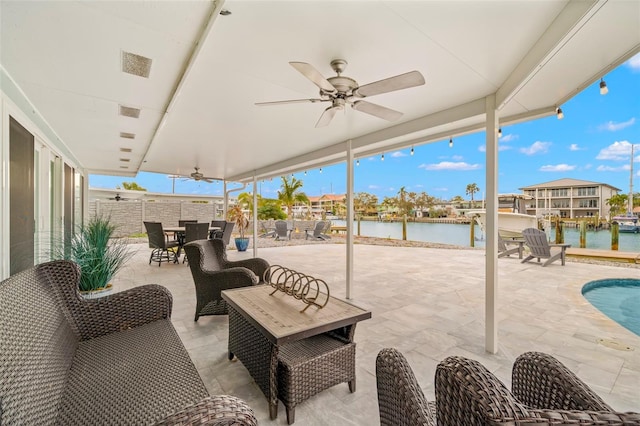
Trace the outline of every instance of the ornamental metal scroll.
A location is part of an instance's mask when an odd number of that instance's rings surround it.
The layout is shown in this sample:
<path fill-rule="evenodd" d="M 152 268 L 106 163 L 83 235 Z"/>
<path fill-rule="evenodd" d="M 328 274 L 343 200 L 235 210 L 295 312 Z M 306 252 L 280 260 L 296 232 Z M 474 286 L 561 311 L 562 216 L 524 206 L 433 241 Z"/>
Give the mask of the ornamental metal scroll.
<path fill-rule="evenodd" d="M 263 281 L 273 287 L 274 291 L 269 295 L 274 295 L 278 290 L 301 301 L 308 305 L 300 312 L 305 312 L 310 306 L 314 306 L 320 309 L 326 306 L 329 300 L 330 294 L 329 288 L 325 281 L 293 270 L 280 265 L 272 265 L 264 272 Z"/>

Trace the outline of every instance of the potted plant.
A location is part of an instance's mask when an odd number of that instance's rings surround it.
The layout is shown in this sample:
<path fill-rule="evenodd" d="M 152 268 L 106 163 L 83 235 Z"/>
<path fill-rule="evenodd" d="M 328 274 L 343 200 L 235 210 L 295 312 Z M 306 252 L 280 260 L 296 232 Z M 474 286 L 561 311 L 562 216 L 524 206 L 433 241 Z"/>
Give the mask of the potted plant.
<path fill-rule="evenodd" d="M 238 251 L 246 251 L 248 247 L 249 242 L 249 238 L 245 237 L 245 232 L 249 224 L 249 222 L 244 213 L 240 204 L 236 204 L 229 210 L 228 215 L 229 220 L 235 223 L 235 226 L 240 236 L 235 238 L 235 244 Z"/>
<path fill-rule="evenodd" d="M 130 250 L 126 240 L 122 239 L 111 239 L 116 228 L 115 225 L 111 224 L 108 218 L 97 216 L 92 218 L 64 243 L 55 244 L 53 257 L 73 261 L 79 265 L 81 272 L 79 286 L 80 291 L 86 298 L 99 297 L 109 293 L 111 289 L 110 281 L 128 259 L 130 255 Z"/>

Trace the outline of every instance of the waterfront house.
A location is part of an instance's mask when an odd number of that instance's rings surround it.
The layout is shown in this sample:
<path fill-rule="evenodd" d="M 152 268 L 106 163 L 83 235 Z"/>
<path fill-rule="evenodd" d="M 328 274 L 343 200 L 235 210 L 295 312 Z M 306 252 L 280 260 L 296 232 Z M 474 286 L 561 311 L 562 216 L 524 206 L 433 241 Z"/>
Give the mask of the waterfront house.
<path fill-rule="evenodd" d="M 599 217 L 608 219 L 610 208 L 606 201 L 621 190 L 606 183 L 593 182 L 569 178 L 564 178 L 521 188 L 525 195 L 533 197 L 530 203 L 527 203 L 527 214 L 536 215 L 541 212 L 552 212 L 564 218 Z"/>

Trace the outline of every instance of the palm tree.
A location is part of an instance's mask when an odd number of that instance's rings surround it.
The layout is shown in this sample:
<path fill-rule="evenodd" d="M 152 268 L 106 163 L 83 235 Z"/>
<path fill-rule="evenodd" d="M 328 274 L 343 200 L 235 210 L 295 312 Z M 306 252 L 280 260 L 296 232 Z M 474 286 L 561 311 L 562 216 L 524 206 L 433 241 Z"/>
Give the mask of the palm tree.
<path fill-rule="evenodd" d="M 294 177 L 289 178 L 283 175 L 281 189 L 278 193 L 278 199 L 286 206 L 288 215 L 289 217 L 293 218 L 293 206 L 297 203 L 303 203 L 308 204 L 309 200 L 306 194 L 300 190 L 303 185 L 303 181 L 299 180 Z"/>
<path fill-rule="evenodd" d="M 480 190 L 476 183 L 471 183 L 466 186 L 466 194 L 471 196 L 471 201 L 473 204 L 474 198 L 474 194 Z"/>
<path fill-rule="evenodd" d="M 610 207 L 610 213 L 611 217 L 620 214 L 624 213 L 628 202 L 628 194 L 617 194 L 606 200 L 606 204 Z"/>

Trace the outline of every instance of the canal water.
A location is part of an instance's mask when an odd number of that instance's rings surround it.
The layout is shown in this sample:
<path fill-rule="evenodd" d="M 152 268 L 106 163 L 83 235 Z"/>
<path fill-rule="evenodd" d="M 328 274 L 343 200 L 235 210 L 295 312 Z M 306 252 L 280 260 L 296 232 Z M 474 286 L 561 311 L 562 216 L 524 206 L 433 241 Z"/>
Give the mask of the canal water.
<path fill-rule="evenodd" d="M 470 225 L 463 224 L 424 223 L 408 222 L 407 227 L 407 239 L 412 240 L 466 246 L 470 246 Z M 387 222 L 361 221 L 361 235 L 375 237 L 395 239 L 402 239 L 402 222 Z M 601 230 L 599 231 L 587 231 L 587 248 L 609 250 L 611 246 L 611 234 L 609 230 Z M 619 233 L 619 251 L 640 252 L 640 234 Z M 574 247 L 579 247 L 579 229 L 565 228 L 565 243 L 569 243 Z M 476 224 L 475 230 L 476 240 L 475 247 L 485 247 L 484 236 Z M 346 221 L 335 220 L 331 222 L 337 226 L 346 226 Z M 555 229 L 551 229 L 551 240 L 555 242 Z M 354 222 L 354 234 L 357 234 L 357 222 Z"/>

